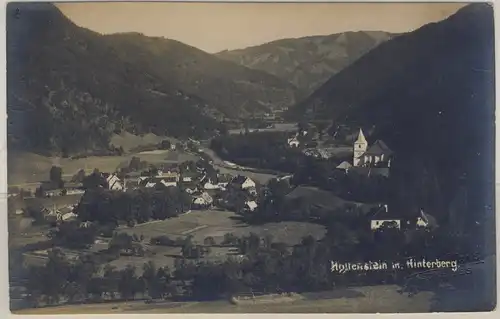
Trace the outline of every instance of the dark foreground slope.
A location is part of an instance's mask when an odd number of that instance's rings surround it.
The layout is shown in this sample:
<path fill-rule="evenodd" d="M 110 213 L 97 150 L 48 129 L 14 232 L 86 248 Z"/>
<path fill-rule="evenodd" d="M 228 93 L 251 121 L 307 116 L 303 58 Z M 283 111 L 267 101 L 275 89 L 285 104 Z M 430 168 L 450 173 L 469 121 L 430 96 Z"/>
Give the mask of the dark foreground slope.
<path fill-rule="evenodd" d="M 285 39 L 274 41 L 260 45 L 237 50 L 217 52 L 218 57 L 255 69 L 264 71 L 277 76 L 284 80 L 289 81 L 306 92 L 311 93 L 331 77 L 380 44 L 394 37 L 395 35 L 380 31 L 361 31 L 357 32 L 347 32 L 323 36 L 313 36 L 294 39 Z"/>
<path fill-rule="evenodd" d="M 474 235 L 469 242 L 470 249 L 479 249 L 476 244 L 494 243 L 491 236 L 494 226 L 493 196 L 494 174 L 494 53 L 493 8 L 486 4 L 472 4 L 460 10 L 454 15 L 444 21 L 427 25 L 414 32 L 400 36 L 377 47 L 325 83 L 322 87 L 292 110 L 291 117 L 306 118 L 331 118 L 337 124 L 346 124 L 353 128 L 375 128 L 371 139 L 383 138 L 396 154 L 391 176 L 395 190 L 395 204 L 402 212 L 411 211 L 423 206 L 437 216 L 441 222 L 448 223 L 453 231 L 464 230 Z"/>

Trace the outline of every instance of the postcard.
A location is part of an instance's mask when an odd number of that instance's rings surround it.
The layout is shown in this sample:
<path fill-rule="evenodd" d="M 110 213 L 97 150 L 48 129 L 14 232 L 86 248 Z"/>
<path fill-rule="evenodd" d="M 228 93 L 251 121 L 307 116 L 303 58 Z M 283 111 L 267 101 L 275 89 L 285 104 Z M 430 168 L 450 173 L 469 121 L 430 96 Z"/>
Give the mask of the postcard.
<path fill-rule="evenodd" d="M 16 314 L 315 313 L 385 313 L 490 312 L 496 307 L 495 150 L 495 93 L 494 6 L 490 3 L 232 3 L 174 2 L 10 2 L 7 6 L 7 90 L 9 279 L 11 311 Z"/>

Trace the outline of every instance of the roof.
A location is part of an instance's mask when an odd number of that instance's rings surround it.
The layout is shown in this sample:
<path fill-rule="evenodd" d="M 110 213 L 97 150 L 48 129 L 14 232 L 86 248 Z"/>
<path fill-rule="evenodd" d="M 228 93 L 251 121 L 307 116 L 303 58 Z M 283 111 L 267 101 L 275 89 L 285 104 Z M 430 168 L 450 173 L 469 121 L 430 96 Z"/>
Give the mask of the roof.
<path fill-rule="evenodd" d="M 249 179 L 248 177 L 241 175 L 239 175 L 235 177 L 231 180 L 231 183 L 236 184 L 242 185 L 245 181 Z"/>
<path fill-rule="evenodd" d="M 251 210 L 255 209 L 258 205 L 255 201 L 249 201 L 245 203 Z"/>
<path fill-rule="evenodd" d="M 367 144 L 367 141 L 361 128 L 360 128 L 357 139 L 355 142 L 356 143 L 360 143 Z"/>
<path fill-rule="evenodd" d="M 429 214 L 424 212 L 423 210 L 420 210 L 420 217 L 429 224 L 429 226 L 433 227 L 437 227 L 438 225 L 436 218 Z"/>
<path fill-rule="evenodd" d="M 352 167 L 352 166 L 349 162 L 345 161 L 343 161 L 343 162 L 339 164 L 336 168 L 339 169 L 347 169 Z"/>
<path fill-rule="evenodd" d="M 362 155 L 378 156 L 383 155 L 388 155 L 392 153 L 392 152 L 384 142 L 380 140 L 377 140 L 374 144 L 370 146 L 366 152 Z"/>
<path fill-rule="evenodd" d="M 168 183 L 169 182 L 177 182 L 176 178 L 167 176 L 168 177 L 150 177 L 143 180 L 141 182 L 142 185 L 150 183 L 160 183 L 163 181 Z"/>
<path fill-rule="evenodd" d="M 375 220 L 385 220 L 402 219 L 401 215 L 396 214 L 393 210 L 389 210 L 387 205 L 380 205 L 378 209 L 370 213 L 369 214 L 370 219 Z"/>

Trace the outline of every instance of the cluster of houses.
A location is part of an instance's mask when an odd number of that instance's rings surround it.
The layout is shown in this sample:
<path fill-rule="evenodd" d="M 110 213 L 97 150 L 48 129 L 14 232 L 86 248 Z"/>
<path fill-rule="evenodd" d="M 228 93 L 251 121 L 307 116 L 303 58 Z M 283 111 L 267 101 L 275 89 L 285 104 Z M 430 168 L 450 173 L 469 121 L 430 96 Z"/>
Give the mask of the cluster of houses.
<path fill-rule="evenodd" d="M 181 171 L 180 166 L 163 167 L 163 169 L 158 169 L 152 174 L 146 176 L 142 173 L 138 172 L 127 174 L 125 178 L 120 179 L 117 174 L 113 174 L 103 173 L 102 175 L 106 180 L 106 184 L 110 190 L 123 191 L 132 189 L 145 188 L 172 187 L 170 186 L 180 187 L 193 198 L 192 207 L 202 209 L 210 207 L 214 204 L 214 195 L 219 192 L 228 190 L 229 188 L 243 191 L 252 196 L 257 196 L 256 183 L 248 177 L 240 176 L 234 176 L 218 173 L 213 170 L 207 171 L 207 168 L 202 164 L 197 163 L 195 169 L 191 168 L 183 163 L 184 167 Z M 251 211 L 255 208 L 256 203 L 250 203 Z"/>

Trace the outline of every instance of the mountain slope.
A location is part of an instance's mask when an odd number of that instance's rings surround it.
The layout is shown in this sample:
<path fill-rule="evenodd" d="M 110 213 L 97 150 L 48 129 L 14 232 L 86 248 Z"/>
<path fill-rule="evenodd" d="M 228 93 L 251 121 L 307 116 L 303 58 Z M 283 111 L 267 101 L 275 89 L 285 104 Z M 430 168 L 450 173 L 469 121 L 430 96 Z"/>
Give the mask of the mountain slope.
<path fill-rule="evenodd" d="M 223 51 L 215 54 L 219 57 L 252 68 L 270 73 L 290 82 L 309 93 L 320 86 L 328 79 L 349 65 L 375 47 L 395 36 L 386 32 L 376 31 L 361 31 L 357 32 L 348 32 L 323 36 L 315 36 L 293 39 L 285 39 L 243 49 L 228 51 Z"/>
<path fill-rule="evenodd" d="M 117 50 L 121 60 L 136 65 L 142 64 L 146 68 L 172 85 L 181 88 L 187 92 L 197 95 L 216 107 L 231 117 L 236 117 L 246 112 L 250 113 L 254 111 L 268 111 L 271 107 L 289 106 L 296 103 L 296 88 L 288 82 L 263 72 L 247 68 L 218 58 L 203 51 L 174 40 L 148 37 L 135 33 L 109 35 L 104 38 Z M 150 55 L 146 61 L 140 56 L 145 51 Z"/>
<path fill-rule="evenodd" d="M 153 132 L 158 134 L 181 135 L 203 135 L 217 128 L 219 124 L 208 116 L 204 115 L 206 102 L 197 97 L 181 92 L 140 66 L 121 61 L 115 50 L 98 34 L 76 26 L 52 5 L 43 3 L 10 3 L 7 10 L 8 72 L 8 126 L 9 146 L 39 151 L 60 151 L 67 153 L 100 148 L 107 148 L 111 134 L 125 129 L 135 132 Z M 162 92 L 154 95 L 151 90 Z"/>
<path fill-rule="evenodd" d="M 466 225 L 471 225 L 469 231 L 487 214 L 492 214 L 494 166 L 494 53 L 493 8 L 486 4 L 471 4 L 444 21 L 427 25 L 411 33 L 402 35 L 379 46 L 336 75 L 290 112 L 300 118 L 331 118 L 337 124 L 345 124 L 354 129 L 361 127 L 368 129 L 374 128 L 372 140 L 382 138 L 397 153 L 390 178 L 402 184 L 395 187 L 401 192 L 405 184 L 407 198 L 400 196 L 399 200 L 410 204 L 410 199 L 418 189 L 418 185 L 410 185 L 413 181 L 422 182 L 426 174 L 437 179 L 436 191 L 427 196 L 435 202 L 434 211 L 443 220 L 452 220 L 452 203 L 463 202 Z M 484 237 L 474 237 L 470 245 L 483 241 Z M 416 205 L 423 200 L 413 197 Z M 485 232 L 477 232 L 483 236 Z"/>
<path fill-rule="evenodd" d="M 127 130 L 135 133 L 152 132 L 159 135 L 186 136 L 206 136 L 221 126 L 216 120 L 224 116 L 236 117 L 254 109 L 295 102 L 295 88 L 286 82 L 263 72 L 252 70 L 216 58 L 211 55 L 175 41 L 149 38 L 135 34 L 105 36 L 77 26 L 68 19 L 53 5 L 44 3 L 12 3 L 8 5 L 7 28 L 9 146 L 33 150 L 59 151 L 70 153 L 88 149 L 107 148 L 110 136 L 123 130 Z"/>

